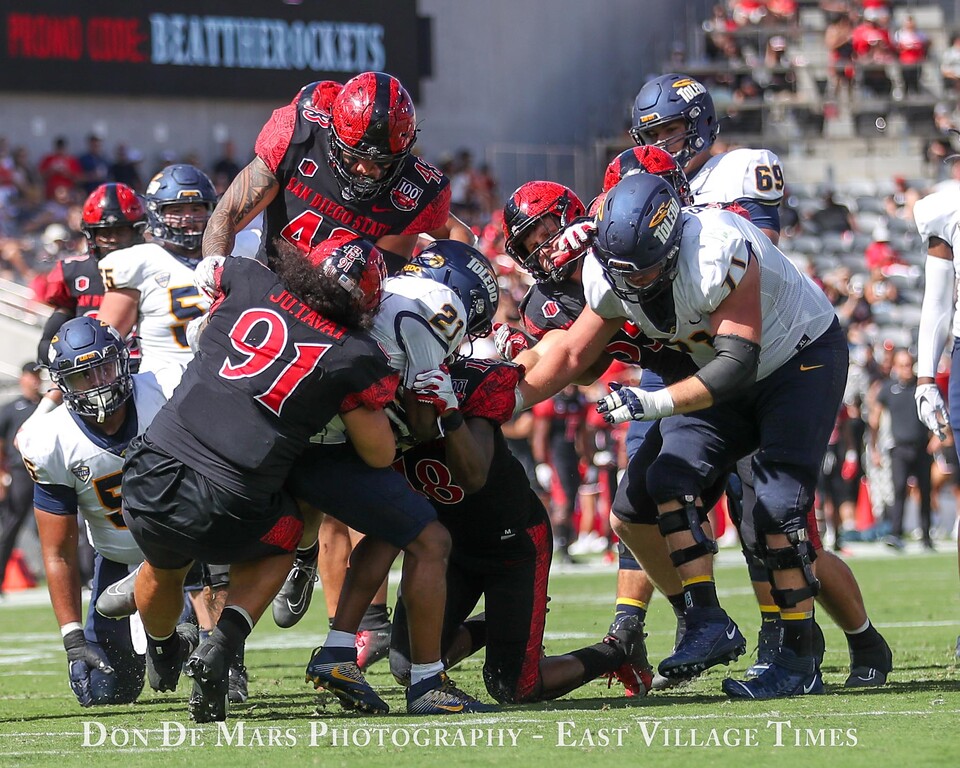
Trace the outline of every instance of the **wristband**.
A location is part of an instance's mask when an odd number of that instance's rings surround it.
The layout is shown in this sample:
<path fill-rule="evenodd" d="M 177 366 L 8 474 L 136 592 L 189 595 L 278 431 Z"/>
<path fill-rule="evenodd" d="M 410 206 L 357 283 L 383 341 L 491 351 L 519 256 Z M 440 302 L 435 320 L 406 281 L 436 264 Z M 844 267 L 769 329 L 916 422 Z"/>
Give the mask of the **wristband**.
<path fill-rule="evenodd" d="M 74 621 L 75 622 L 69 622 L 65 624 L 60 627 L 61 635 L 62 637 L 66 637 L 69 633 L 78 630 L 82 630 L 83 628 L 82 624 L 78 622 Z"/>
<path fill-rule="evenodd" d="M 459 410 L 454 410 L 438 419 L 443 432 L 445 434 L 460 428 L 464 422 L 464 418 Z"/>

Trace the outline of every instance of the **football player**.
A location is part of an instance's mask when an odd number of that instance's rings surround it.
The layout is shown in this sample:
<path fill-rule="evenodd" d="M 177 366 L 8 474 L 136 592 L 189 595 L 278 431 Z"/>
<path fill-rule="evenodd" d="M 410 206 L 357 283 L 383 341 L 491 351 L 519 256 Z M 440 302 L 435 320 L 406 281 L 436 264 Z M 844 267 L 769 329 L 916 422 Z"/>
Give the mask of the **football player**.
<path fill-rule="evenodd" d="M 130 374 L 128 348 L 114 328 L 85 315 L 65 322 L 52 339 L 46 359 L 51 378 L 63 394 L 66 406 L 31 420 L 18 434 L 18 444 L 34 483 L 34 506 L 51 601 L 67 653 L 70 685 L 81 706 L 129 703 L 137 698 L 143 686 L 145 661 L 131 634 L 131 618 L 113 622 L 99 615 L 93 607 L 102 591 L 144 559 L 121 515 L 120 491 L 124 453 L 131 438 L 144 430 L 166 400 L 153 374 Z M 84 622 L 81 613 L 81 582 L 77 559 L 77 543 L 86 528 L 96 552 L 91 604 Z M 143 630 L 135 620 L 141 638 Z"/>
<path fill-rule="evenodd" d="M 175 687 L 183 662 L 195 683 L 189 709 L 196 722 L 225 720 L 229 663 L 279 588 L 289 569 L 304 526 L 292 496 L 284 489 L 290 469 L 309 444 L 309 438 L 339 413 L 358 456 L 372 465 L 386 467 L 394 460 L 394 440 L 383 406 L 393 399 L 398 380 L 376 343 L 365 333 L 380 303 L 384 262 L 374 245 L 346 232 L 305 254 L 292 246 L 280 247 L 269 269 L 252 259 L 228 258 L 217 272 L 218 301 L 199 339 L 198 355 L 190 361 L 173 396 L 143 435 L 131 442 L 125 466 L 123 515 L 146 559 L 136 579 L 136 599 L 147 634 L 147 663 L 168 688 Z M 195 649 L 175 629 L 184 577 L 194 561 L 232 564 L 227 600 L 213 633 Z"/>
<path fill-rule="evenodd" d="M 960 429 L 960 357 L 957 351 L 956 337 L 960 337 L 960 314 L 955 311 L 954 289 L 957 271 L 957 260 L 960 256 L 959 195 L 951 190 L 931 194 L 917 202 L 914 209 L 914 217 L 920 237 L 927 247 L 925 267 L 925 284 L 919 329 L 917 361 L 918 386 L 915 394 L 919 419 L 931 430 L 943 438 L 948 425 L 955 435 Z M 951 358 L 950 381 L 948 395 L 949 410 L 934 380 L 949 334 L 954 337 Z M 956 657 L 960 658 L 960 638 L 957 639 Z M 958 542 L 958 558 L 960 558 L 960 542 Z"/>
<path fill-rule="evenodd" d="M 818 587 L 811 568 L 811 548 L 806 536 L 806 515 L 822 457 L 842 393 L 847 364 L 847 345 L 827 298 L 794 267 L 759 230 L 742 217 L 721 209 L 681 211 L 681 200 L 668 182 L 648 174 L 628 175 L 608 193 L 598 214 L 598 234 L 583 271 L 587 307 L 576 324 L 539 353 L 539 360 L 521 387 L 525 402 L 539 401 L 585 370 L 628 317 L 649 336 L 686 350 L 699 372 L 656 392 L 617 387 L 599 406 L 614 421 L 661 419 L 662 449 L 650 464 L 635 456 L 628 469 L 631 484 L 645 487 L 658 506 L 657 520 L 683 584 L 686 630 L 673 654 L 658 665 L 664 677 L 689 675 L 736 658 L 745 651 L 745 640 L 717 601 L 711 561 L 716 548 L 702 503 L 705 493 L 737 458 L 760 448 L 754 459 L 757 497 L 758 556 L 764 557 L 783 624 L 783 643 L 770 666 L 752 681 L 724 681 L 724 689 L 730 697 L 769 698 L 823 691 L 814 646 L 813 598 Z M 795 419 L 798 389 L 808 406 L 803 419 Z M 779 289 L 760 293 L 760 277 Z M 771 406 L 763 411 L 757 406 L 761 396 Z M 792 318 L 788 325 L 779 322 L 785 313 Z"/>
<path fill-rule="evenodd" d="M 485 646 L 483 676 L 488 693 L 499 702 L 513 704 L 557 698 L 598 677 L 622 669 L 636 671 L 636 687 L 646 693 L 651 675 L 643 641 L 642 625 L 635 617 L 597 644 L 559 656 L 544 656 L 542 648 L 552 547 L 551 524 L 545 508 L 531 487 L 521 464 L 510 452 L 499 427 L 513 416 L 516 387 L 523 369 L 508 363 L 467 358 L 450 364 L 449 370 L 428 371 L 418 376 L 413 386 L 421 400 L 434 403 L 444 430 L 443 438 L 414 446 L 403 454 L 402 470 L 412 487 L 431 501 L 441 523 L 450 531 L 452 546 L 446 579 L 446 605 L 442 643 L 445 665 L 450 666 Z M 399 683 L 410 686 L 410 655 L 406 632 L 406 614 L 402 602 L 397 603 L 390 654 L 391 670 Z M 482 596 L 485 608 L 483 616 L 467 618 Z"/>

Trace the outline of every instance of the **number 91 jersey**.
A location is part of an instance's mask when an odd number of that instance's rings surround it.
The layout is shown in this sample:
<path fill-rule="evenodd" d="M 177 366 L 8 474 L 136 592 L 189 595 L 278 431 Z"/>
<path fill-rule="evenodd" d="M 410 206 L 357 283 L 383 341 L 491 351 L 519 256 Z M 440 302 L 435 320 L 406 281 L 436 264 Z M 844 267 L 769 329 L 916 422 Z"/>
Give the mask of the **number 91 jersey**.
<path fill-rule="evenodd" d="M 80 514 L 86 520 L 94 549 L 109 560 L 130 565 L 141 562 L 143 557 L 121 516 L 121 484 L 126 438 L 97 436 L 95 441 L 81 420 L 64 406 L 46 414 L 38 415 L 28 421 L 18 435 L 17 440 L 25 464 L 35 483 L 35 506 L 43 511 L 64 515 Z M 136 408 L 136 433 L 143 432 L 166 401 L 161 388 L 152 374 L 134 374 L 133 398 L 128 403 Z"/>
<path fill-rule="evenodd" d="M 108 254 L 99 262 L 105 290 L 125 289 L 139 291 L 137 334 L 141 341 L 142 353 L 141 371 L 156 371 L 172 365 L 184 368 L 193 356 L 186 339 L 186 326 L 189 321 L 203 314 L 209 307 L 209 302 L 199 294 L 193 283 L 193 274 L 197 261 L 178 258 L 156 243 L 143 243 Z"/>

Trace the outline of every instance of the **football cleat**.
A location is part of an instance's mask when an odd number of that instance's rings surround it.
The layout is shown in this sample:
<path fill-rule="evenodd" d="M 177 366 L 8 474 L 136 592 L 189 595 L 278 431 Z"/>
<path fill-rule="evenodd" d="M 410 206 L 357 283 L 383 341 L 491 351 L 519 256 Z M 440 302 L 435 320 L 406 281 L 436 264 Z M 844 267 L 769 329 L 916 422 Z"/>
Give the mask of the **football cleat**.
<path fill-rule="evenodd" d="M 134 593 L 135 581 L 140 568 L 139 567 L 122 579 L 107 586 L 97 599 L 95 607 L 97 612 L 106 618 L 115 619 L 120 619 L 128 617 L 137 611 Z"/>
<path fill-rule="evenodd" d="M 658 672 L 660 671 L 654 671 L 651 684 L 651 688 L 658 691 L 672 689 L 682 687 L 695 679 L 699 675 L 693 674 L 682 676 L 665 677 Z M 682 614 L 676 617 L 677 621 L 675 633 L 674 652 L 680 643 L 686 631 L 686 619 Z"/>
<path fill-rule="evenodd" d="M 824 688 L 821 674 L 813 656 L 799 657 L 790 649 L 784 647 L 775 655 L 767 669 L 754 679 L 742 681 L 726 678 L 722 683 L 722 689 L 730 698 L 761 700 L 806 695 L 823 694 Z"/>
<path fill-rule="evenodd" d="M 297 624 L 303 617 L 309 607 L 317 580 L 317 554 L 309 562 L 301 560 L 299 554 L 295 559 L 293 565 L 284 582 L 274 599 L 272 605 L 272 612 L 275 623 L 282 628 L 289 628 Z"/>
<path fill-rule="evenodd" d="M 247 701 L 249 696 L 248 685 L 248 673 L 246 667 L 235 659 L 230 665 L 228 671 L 228 698 L 230 703 L 237 704 L 241 704 Z"/>
<path fill-rule="evenodd" d="M 192 719 L 198 723 L 217 722 L 226 720 L 229 697 L 229 666 L 227 654 L 221 646 L 208 639 L 195 650 L 187 660 L 184 673 L 193 680 L 193 690 L 189 699 L 188 706 Z"/>
<path fill-rule="evenodd" d="M 624 652 L 625 660 L 622 666 L 608 674 L 608 687 L 615 678 L 624 686 L 627 697 L 644 697 L 651 688 L 653 673 L 648 658 L 645 642 L 644 623 L 636 616 L 618 616 L 611 625 L 603 643 L 619 646 Z"/>
<path fill-rule="evenodd" d="M 668 678 L 687 677 L 698 674 L 716 665 L 728 663 L 735 660 L 745 652 L 746 642 L 738 627 L 721 608 L 689 608 L 686 613 L 686 630 L 679 644 L 672 655 L 660 662 L 658 670 L 661 675 Z"/>
<path fill-rule="evenodd" d="M 199 644 L 199 629 L 191 623 L 183 623 L 177 626 L 175 633 L 178 640 L 178 646 L 174 652 L 162 653 L 160 648 L 148 642 L 146 657 L 146 668 L 149 685 L 154 690 L 160 692 L 174 691 L 177 686 L 183 665 Z"/>
<path fill-rule="evenodd" d="M 880 642 L 867 650 L 851 651 L 851 665 L 850 674 L 843 685 L 847 688 L 870 687 L 882 686 L 887 682 L 887 677 L 893 669 L 892 651 L 884 639 L 880 636 Z"/>
<path fill-rule="evenodd" d="M 496 712 L 499 708 L 481 702 L 457 688 L 444 671 L 409 686 L 406 692 L 408 714 L 437 715 Z"/>
<path fill-rule="evenodd" d="M 364 671 L 376 662 L 388 656 L 390 649 L 390 642 L 392 629 L 390 623 L 383 628 L 371 629 L 358 631 L 356 637 L 357 661 L 358 667 Z"/>
<path fill-rule="evenodd" d="M 318 690 L 322 689 L 334 694 L 345 709 L 361 711 L 370 714 L 387 714 L 390 708 L 377 694 L 365 679 L 355 660 L 351 658 L 337 658 L 337 651 L 342 651 L 345 656 L 350 653 L 350 649 L 325 649 L 321 646 L 315 649 L 306 669 L 306 680 L 313 683 Z"/>
<path fill-rule="evenodd" d="M 778 621 L 762 623 L 758 633 L 757 657 L 753 664 L 746 670 L 745 675 L 746 679 L 752 679 L 757 677 L 769 667 L 781 644 L 781 628 Z"/>

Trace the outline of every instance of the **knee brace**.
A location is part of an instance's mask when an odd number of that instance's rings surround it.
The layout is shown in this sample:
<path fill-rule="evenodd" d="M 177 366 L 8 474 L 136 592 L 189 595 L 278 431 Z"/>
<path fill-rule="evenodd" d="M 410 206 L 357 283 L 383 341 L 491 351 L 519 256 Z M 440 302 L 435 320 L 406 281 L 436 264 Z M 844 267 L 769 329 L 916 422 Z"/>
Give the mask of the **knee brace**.
<path fill-rule="evenodd" d="M 790 545 L 782 548 L 771 549 L 763 542 L 757 541 L 758 553 L 762 556 L 767 568 L 768 577 L 772 586 L 771 594 L 777 606 L 781 608 L 792 608 L 802 601 L 816 596 L 819 592 L 820 584 L 813 573 L 812 564 L 816 557 L 815 551 L 809 541 L 805 529 L 784 533 Z M 777 589 L 774 579 L 774 571 L 800 568 L 807 585 L 798 589 Z"/>
<path fill-rule="evenodd" d="M 642 571 L 643 569 L 637 561 L 635 557 L 621 540 L 618 543 L 618 553 L 619 557 L 618 570 L 633 571 Z"/>
<path fill-rule="evenodd" d="M 677 567 L 706 555 L 716 554 L 718 550 L 716 541 L 708 538 L 702 529 L 701 525 L 707 518 L 705 510 L 695 504 L 695 496 L 685 496 L 680 500 L 683 505 L 681 509 L 668 512 L 660 512 L 658 519 L 658 525 L 662 534 L 666 536 L 683 531 L 689 531 L 693 536 L 695 543 L 688 547 L 671 552 L 670 556 L 673 566 Z"/>

